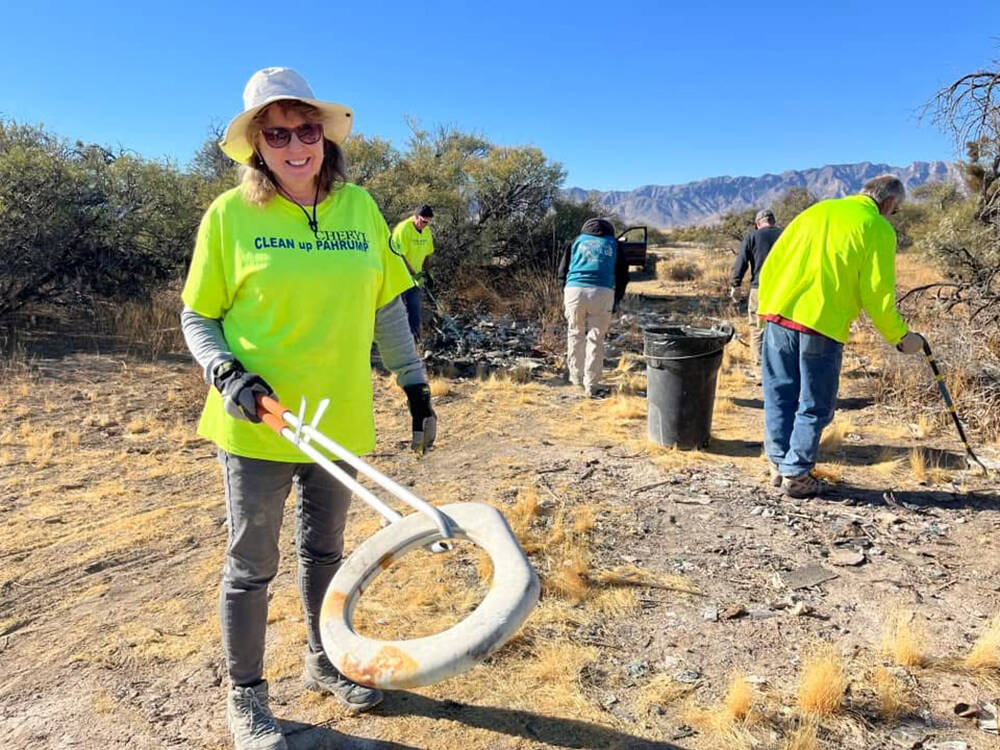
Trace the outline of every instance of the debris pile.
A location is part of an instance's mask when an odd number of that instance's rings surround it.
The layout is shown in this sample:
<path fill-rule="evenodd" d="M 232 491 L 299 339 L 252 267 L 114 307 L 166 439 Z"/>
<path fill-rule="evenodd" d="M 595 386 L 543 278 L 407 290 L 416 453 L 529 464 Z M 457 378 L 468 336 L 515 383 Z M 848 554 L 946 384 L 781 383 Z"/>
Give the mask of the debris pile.
<path fill-rule="evenodd" d="M 429 370 L 444 373 L 454 377 L 481 377 L 495 370 L 522 370 L 529 373 L 545 367 L 554 367 L 558 355 L 537 347 L 543 326 L 537 321 L 509 317 L 494 318 L 484 315 L 459 315 L 452 317 L 435 319 L 432 333 L 426 336 L 424 358 Z"/>

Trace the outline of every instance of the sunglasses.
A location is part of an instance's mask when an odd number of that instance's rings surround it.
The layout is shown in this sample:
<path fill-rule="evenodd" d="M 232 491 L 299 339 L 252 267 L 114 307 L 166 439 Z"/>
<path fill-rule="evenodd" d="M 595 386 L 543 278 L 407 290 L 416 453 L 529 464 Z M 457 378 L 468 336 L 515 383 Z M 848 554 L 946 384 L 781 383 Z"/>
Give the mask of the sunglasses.
<path fill-rule="evenodd" d="M 323 126 L 318 123 L 307 123 L 294 128 L 275 127 L 263 128 L 262 133 L 267 144 L 273 148 L 283 148 L 288 146 L 293 132 L 301 143 L 308 145 L 316 144 L 323 136 Z"/>

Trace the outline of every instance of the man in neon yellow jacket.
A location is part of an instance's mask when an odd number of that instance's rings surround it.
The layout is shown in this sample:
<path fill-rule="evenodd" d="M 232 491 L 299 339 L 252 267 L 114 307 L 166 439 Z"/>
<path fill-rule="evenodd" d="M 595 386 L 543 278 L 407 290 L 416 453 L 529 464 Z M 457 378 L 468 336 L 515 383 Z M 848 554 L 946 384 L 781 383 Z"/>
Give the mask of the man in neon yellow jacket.
<path fill-rule="evenodd" d="M 792 497 L 812 497 L 822 493 L 822 483 L 812 475 L 822 430 L 833 419 L 843 350 L 851 325 L 863 308 L 885 340 L 907 354 L 917 354 L 923 349 L 920 335 L 910 332 L 895 307 L 895 230 L 885 217 L 895 213 L 905 197 L 905 189 L 899 178 L 884 174 L 867 182 L 859 195 L 816 203 L 793 220 L 778 239 L 761 271 L 758 315 L 766 321 L 762 355 L 762 378 L 765 412 L 765 451 L 771 466 L 772 483 Z"/>
<path fill-rule="evenodd" d="M 414 213 L 412 217 L 408 217 L 395 226 L 391 236 L 393 247 L 403 258 L 414 282 L 414 286 L 407 290 L 401 295 L 406 309 L 411 332 L 415 339 L 419 340 L 422 314 L 421 287 L 428 279 L 428 272 L 424 270 L 425 261 L 434 251 L 433 240 L 430 227 L 434 214 L 431 206 L 423 204 Z"/>

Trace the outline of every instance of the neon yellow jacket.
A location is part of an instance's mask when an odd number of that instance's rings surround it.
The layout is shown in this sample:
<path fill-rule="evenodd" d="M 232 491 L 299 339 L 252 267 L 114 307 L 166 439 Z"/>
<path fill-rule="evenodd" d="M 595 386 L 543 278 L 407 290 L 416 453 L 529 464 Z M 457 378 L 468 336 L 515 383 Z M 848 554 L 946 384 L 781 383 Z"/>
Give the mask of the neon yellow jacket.
<path fill-rule="evenodd" d="M 758 315 L 777 314 L 843 343 L 847 342 L 851 324 L 864 308 L 881 335 L 891 344 L 896 344 L 908 331 L 906 324 L 895 308 L 895 259 L 896 237 L 893 227 L 879 212 L 876 202 L 868 196 L 858 195 L 819 202 L 805 210 L 788 225 L 773 247 L 761 270 Z"/>

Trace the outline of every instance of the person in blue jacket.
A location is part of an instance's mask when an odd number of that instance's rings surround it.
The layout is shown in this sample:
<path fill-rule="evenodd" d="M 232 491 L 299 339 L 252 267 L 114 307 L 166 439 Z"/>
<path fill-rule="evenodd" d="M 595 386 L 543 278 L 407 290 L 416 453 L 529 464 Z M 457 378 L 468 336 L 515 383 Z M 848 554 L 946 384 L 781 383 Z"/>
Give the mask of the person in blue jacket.
<path fill-rule="evenodd" d="M 564 312 L 567 322 L 567 363 L 569 380 L 573 385 L 582 386 L 587 396 L 592 397 L 599 395 L 596 389 L 600 381 L 604 357 L 604 337 L 610 325 L 613 314 L 624 295 L 628 279 L 628 267 L 623 253 L 619 253 L 614 228 L 610 221 L 600 218 L 589 218 L 582 226 L 581 233 L 565 251 L 559 269 L 559 278 L 564 288 Z"/>

